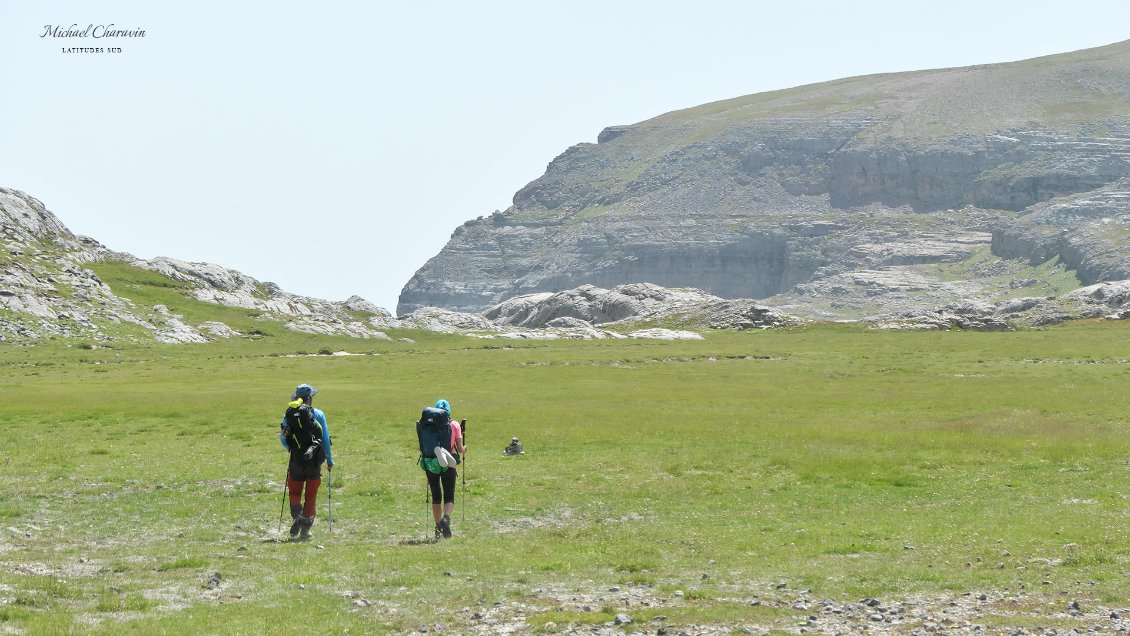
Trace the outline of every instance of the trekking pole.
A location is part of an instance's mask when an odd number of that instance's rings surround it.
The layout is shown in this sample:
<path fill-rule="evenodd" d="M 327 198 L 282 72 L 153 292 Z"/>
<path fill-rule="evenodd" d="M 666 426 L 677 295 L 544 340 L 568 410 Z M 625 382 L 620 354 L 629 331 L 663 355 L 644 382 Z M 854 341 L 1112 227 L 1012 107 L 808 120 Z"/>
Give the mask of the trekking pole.
<path fill-rule="evenodd" d="M 461 492 L 460 496 L 461 502 L 461 524 L 465 522 L 465 506 L 466 502 L 465 491 L 465 479 L 467 467 L 466 437 L 467 427 L 467 420 L 462 418 L 461 423 L 462 440 L 464 447 L 464 451 L 462 459 L 463 465 L 463 469 L 460 473 L 461 481 Z"/>
<path fill-rule="evenodd" d="M 326 472 L 330 474 L 326 476 L 330 477 L 329 490 L 326 494 L 328 494 L 330 498 L 330 532 L 334 532 L 334 472 L 327 467 Z"/>
<path fill-rule="evenodd" d="M 286 507 L 287 483 L 289 475 L 289 469 L 287 473 L 284 477 L 282 493 L 282 500 L 278 530 L 278 534 L 281 534 L 285 508 Z"/>

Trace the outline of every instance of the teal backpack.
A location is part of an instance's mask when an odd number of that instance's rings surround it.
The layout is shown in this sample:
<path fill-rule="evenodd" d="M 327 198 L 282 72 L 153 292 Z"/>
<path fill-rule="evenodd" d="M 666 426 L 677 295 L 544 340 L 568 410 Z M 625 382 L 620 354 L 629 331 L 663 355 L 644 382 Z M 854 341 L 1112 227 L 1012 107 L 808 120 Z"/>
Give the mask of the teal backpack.
<path fill-rule="evenodd" d="M 423 410 L 420 418 L 416 424 L 416 429 L 421 457 L 419 463 L 423 469 L 436 474 L 444 472 L 448 469 L 440 465 L 435 456 L 435 448 L 440 447 L 450 452 L 453 451 L 451 440 L 452 433 L 449 413 L 445 410 L 433 407 L 428 407 Z"/>

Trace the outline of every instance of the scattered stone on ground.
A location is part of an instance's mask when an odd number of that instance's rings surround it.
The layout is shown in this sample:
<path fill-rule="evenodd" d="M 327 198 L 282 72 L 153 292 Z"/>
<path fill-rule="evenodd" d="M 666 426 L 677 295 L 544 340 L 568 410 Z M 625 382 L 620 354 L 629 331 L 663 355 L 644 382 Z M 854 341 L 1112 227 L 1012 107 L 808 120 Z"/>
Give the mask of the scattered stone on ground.
<path fill-rule="evenodd" d="M 909 595 L 898 598 L 868 598 L 845 600 L 814 598 L 807 589 L 793 592 L 784 587 L 768 586 L 766 594 L 738 594 L 716 600 L 751 607 L 749 618 L 729 624 L 673 624 L 669 616 L 696 603 L 681 592 L 666 594 L 653 585 L 628 583 L 599 594 L 538 588 L 524 595 L 521 601 L 496 602 L 462 610 L 460 618 L 471 625 L 458 631 L 480 635 L 546 633 L 570 635 L 671 634 L 710 635 L 790 633 L 795 634 L 866 634 L 870 636 L 913 635 L 983 636 L 994 635 L 1023 636 L 1061 636 L 1104 633 L 1130 633 L 1130 620 L 1123 619 L 1127 609 L 1106 607 L 1096 602 L 1020 592 L 966 592 L 951 596 Z M 590 614 L 600 610 L 613 613 L 611 619 L 596 623 L 538 622 L 537 615 L 544 612 Z"/>

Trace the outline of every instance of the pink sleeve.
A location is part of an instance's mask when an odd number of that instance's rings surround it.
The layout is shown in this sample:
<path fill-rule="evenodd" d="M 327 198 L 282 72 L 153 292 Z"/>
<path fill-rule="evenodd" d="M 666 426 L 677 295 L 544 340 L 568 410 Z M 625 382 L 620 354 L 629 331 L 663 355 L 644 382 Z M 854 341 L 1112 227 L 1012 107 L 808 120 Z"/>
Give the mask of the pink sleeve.
<path fill-rule="evenodd" d="M 462 436 L 461 427 L 459 423 L 455 420 L 450 420 L 450 425 L 452 429 L 452 433 L 451 442 L 453 449 L 455 444 L 456 440 L 460 440 Z"/>

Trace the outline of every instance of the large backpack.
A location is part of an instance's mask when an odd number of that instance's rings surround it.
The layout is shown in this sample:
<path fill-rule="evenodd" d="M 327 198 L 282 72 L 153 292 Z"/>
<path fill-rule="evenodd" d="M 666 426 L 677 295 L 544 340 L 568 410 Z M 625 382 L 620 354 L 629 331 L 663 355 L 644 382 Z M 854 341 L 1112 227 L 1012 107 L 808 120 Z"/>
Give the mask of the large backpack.
<path fill-rule="evenodd" d="M 420 452 L 424 458 L 432 459 L 436 457 L 434 450 L 437 446 L 452 452 L 452 433 L 449 414 L 446 410 L 431 407 L 423 409 L 420 419 L 417 424 L 417 430 Z"/>
<path fill-rule="evenodd" d="M 312 407 L 299 400 L 289 403 L 284 415 L 283 432 L 288 448 L 292 451 L 301 451 L 307 460 L 312 460 L 320 456 L 323 434 L 321 425 L 314 416 Z"/>

